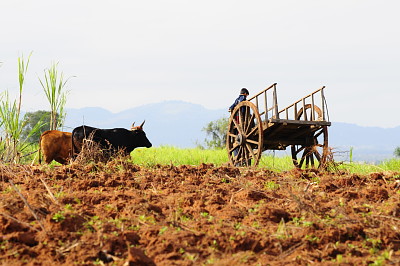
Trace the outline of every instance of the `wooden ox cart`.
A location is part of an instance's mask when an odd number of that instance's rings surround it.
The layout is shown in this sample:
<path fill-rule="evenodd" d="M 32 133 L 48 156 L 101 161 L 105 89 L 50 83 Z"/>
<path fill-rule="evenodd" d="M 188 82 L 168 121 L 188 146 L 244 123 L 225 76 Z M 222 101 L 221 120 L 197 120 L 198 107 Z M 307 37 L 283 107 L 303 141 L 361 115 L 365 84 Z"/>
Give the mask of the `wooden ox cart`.
<path fill-rule="evenodd" d="M 290 145 L 293 162 L 296 167 L 301 168 L 320 168 L 325 166 L 329 151 L 328 146 L 328 128 L 331 124 L 328 117 L 326 101 L 324 95 L 324 87 L 319 89 L 295 102 L 282 110 L 278 110 L 276 87 L 276 83 L 248 99 L 238 104 L 232 112 L 229 120 L 226 146 L 231 164 L 237 166 L 257 166 L 263 151 L 270 150 L 284 150 Z"/>

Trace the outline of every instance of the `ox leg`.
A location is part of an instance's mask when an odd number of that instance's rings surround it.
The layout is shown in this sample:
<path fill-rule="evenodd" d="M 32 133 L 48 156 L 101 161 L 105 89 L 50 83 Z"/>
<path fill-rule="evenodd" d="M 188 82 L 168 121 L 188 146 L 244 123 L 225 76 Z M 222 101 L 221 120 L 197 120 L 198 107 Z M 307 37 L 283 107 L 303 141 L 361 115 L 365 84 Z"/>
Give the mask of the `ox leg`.
<path fill-rule="evenodd" d="M 69 162 L 64 158 L 58 157 L 59 158 L 55 158 L 55 162 L 56 161 L 61 164 L 65 165 Z"/>
<path fill-rule="evenodd" d="M 46 164 L 50 164 L 53 160 L 53 158 L 49 156 L 44 156 L 44 160 Z"/>

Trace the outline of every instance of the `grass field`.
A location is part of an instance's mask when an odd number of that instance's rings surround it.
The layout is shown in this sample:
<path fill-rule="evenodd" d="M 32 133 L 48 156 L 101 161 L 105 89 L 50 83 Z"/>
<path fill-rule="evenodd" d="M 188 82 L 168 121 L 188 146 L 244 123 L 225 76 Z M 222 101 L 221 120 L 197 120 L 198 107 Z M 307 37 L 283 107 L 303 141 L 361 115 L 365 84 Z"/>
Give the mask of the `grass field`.
<path fill-rule="evenodd" d="M 193 148 L 183 149 L 170 146 L 163 146 L 149 149 L 141 148 L 134 150 L 131 155 L 133 163 L 147 167 L 151 167 L 158 164 L 162 165 L 166 165 L 170 164 L 175 165 L 198 165 L 202 163 L 211 163 L 217 166 L 221 166 L 227 164 L 228 158 L 226 150 L 205 150 Z M 388 171 L 400 171 L 400 159 L 392 159 L 383 162 L 377 165 L 354 162 L 338 162 L 337 168 L 341 170 L 345 170 L 351 173 L 366 173 Z M 280 172 L 293 169 L 293 164 L 290 156 L 275 156 L 272 154 L 266 154 L 262 156 L 258 168 L 267 168 L 271 170 Z"/>
<path fill-rule="evenodd" d="M 203 163 L 208 164 L 213 164 L 216 166 L 220 166 L 227 165 L 229 159 L 225 149 L 217 150 L 207 150 L 195 148 L 179 148 L 172 146 L 162 146 L 158 147 L 154 147 L 149 149 L 145 148 L 137 148 L 131 153 L 132 163 L 142 166 L 151 168 L 156 165 L 199 165 Z M 346 171 L 350 173 L 355 173 L 364 174 L 373 172 L 396 171 L 400 171 L 400 159 L 390 159 L 377 164 L 372 164 L 357 162 L 336 162 L 337 166 L 335 168 Z M 276 156 L 272 153 L 266 153 L 262 155 L 258 168 L 266 168 L 270 170 L 279 172 L 292 170 L 294 167 L 290 156 Z M 38 161 L 37 152 L 31 155 L 23 158 L 21 162 L 23 164 L 30 164 L 35 159 L 36 164 Z M 37 150 L 37 145 L 32 145 L 26 152 L 31 152 Z M 56 166 L 59 163 L 53 162 Z"/>

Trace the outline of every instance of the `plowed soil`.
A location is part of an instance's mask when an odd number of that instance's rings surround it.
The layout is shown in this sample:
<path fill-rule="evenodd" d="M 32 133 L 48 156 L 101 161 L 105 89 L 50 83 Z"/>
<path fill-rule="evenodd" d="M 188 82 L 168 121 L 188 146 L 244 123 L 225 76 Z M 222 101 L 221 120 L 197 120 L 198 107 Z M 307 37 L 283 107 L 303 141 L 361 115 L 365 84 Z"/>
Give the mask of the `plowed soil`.
<path fill-rule="evenodd" d="M 266 169 L 215 167 L 211 165 L 189 166 L 159 166 L 152 168 L 144 168 L 132 164 L 113 161 L 107 164 L 70 165 L 57 167 L 13 165 L 0 167 L 0 264 L 8 265 L 168 265 L 306 265 L 314 263 L 324 265 L 369 265 L 400 264 L 400 174 L 391 172 L 363 175 L 296 170 L 283 173 L 272 172 Z"/>

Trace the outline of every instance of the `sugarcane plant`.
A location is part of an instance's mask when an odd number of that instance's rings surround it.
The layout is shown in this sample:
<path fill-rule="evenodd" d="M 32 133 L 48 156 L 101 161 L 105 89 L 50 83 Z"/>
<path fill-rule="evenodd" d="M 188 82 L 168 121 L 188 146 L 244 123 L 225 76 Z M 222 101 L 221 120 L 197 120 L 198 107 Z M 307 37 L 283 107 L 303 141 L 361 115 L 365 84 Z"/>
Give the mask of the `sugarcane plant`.
<path fill-rule="evenodd" d="M 22 96 L 25 78 L 28 68 L 31 54 L 29 56 L 26 62 L 22 56 L 18 58 L 18 69 L 19 91 L 18 99 L 13 101 L 10 98 L 8 91 L 4 91 L 0 96 L 0 126 L 2 130 L 2 135 L 0 141 L 0 160 L 7 163 L 18 163 L 22 154 L 30 144 L 21 138 L 21 134 L 26 122 L 21 118 Z M 27 138 L 39 130 L 42 124 L 39 123 L 32 128 L 32 130 L 28 133 Z"/>
<path fill-rule="evenodd" d="M 45 70 L 45 75 L 44 80 L 39 79 L 39 80 L 44 91 L 51 108 L 50 123 L 50 130 L 56 130 L 61 127 L 65 119 L 66 114 L 64 108 L 66 103 L 67 95 L 68 91 L 65 91 L 65 87 L 69 79 L 64 80 L 64 76 L 62 72 L 60 74 L 58 71 L 58 63 L 53 63 L 50 68 Z"/>

